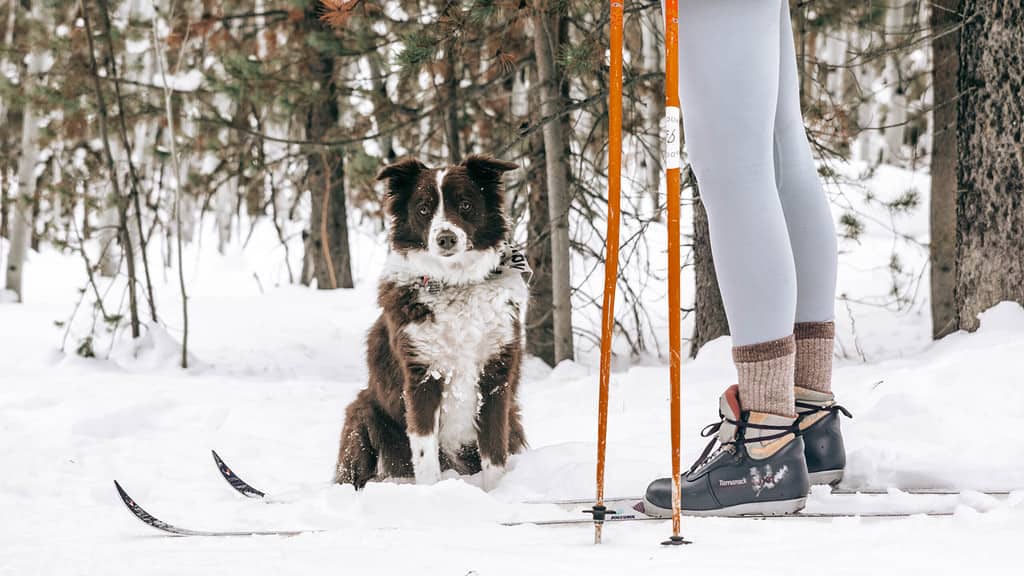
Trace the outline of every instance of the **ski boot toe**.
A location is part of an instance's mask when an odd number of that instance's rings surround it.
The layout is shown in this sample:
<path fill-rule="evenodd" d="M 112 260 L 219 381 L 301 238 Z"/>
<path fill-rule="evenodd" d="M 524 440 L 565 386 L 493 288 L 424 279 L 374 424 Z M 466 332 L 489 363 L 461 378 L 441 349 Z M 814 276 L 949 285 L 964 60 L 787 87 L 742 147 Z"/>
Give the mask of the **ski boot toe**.
<path fill-rule="evenodd" d="M 706 428 L 703 436 L 717 433 L 694 465 L 680 480 L 680 505 L 683 514 L 697 516 L 781 515 L 797 512 L 803 508 L 810 487 L 802 439 L 798 436 L 794 418 L 740 410 L 737 388 L 731 386 L 720 403 L 721 421 Z M 641 511 L 649 516 L 666 517 L 672 514 L 672 482 L 670 478 L 662 478 L 650 483 L 645 494 Z M 720 444 L 718 451 L 711 452 L 716 442 Z"/>

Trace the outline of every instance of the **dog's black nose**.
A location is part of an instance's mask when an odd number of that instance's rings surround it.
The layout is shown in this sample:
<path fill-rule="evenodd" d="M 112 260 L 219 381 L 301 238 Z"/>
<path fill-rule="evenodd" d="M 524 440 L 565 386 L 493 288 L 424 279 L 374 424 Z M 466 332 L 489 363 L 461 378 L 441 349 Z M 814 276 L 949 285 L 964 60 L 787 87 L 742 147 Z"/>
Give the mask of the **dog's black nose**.
<path fill-rule="evenodd" d="M 441 249 L 446 251 L 454 249 L 458 241 L 457 237 L 453 232 L 446 230 L 439 232 L 436 238 L 436 242 Z"/>

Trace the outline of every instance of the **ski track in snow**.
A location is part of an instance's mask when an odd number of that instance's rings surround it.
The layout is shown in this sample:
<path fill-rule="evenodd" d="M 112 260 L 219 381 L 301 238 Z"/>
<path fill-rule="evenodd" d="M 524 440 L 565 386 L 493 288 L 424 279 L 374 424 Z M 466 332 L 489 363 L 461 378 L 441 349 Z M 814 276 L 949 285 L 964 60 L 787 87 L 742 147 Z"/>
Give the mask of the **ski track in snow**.
<path fill-rule="evenodd" d="M 561 517 L 566 513 L 552 506 L 515 504 L 522 500 L 587 496 L 593 493 L 597 364 L 592 352 L 552 370 L 532 358 L 525 363 L 521 396 L 530 450 L 512 459 L 508 472 L 491 494 L 478 489 L 479 479 L 447 476 L 438 485 L 372 484 L 362 493 L 330 484 L 344 409 L 364 382 L 364 333 L 376 315 L 373 279 L 383 251 L 367 249 L 356 266 L 367 279 L 354 291 L 328 293 L 253 281 L 253 270 L 270 277 L 258 260 L 273 249 L 272 234 L 256 234 L 246 256 L 204 256 L 190 276 L 194 369 L 176 369 L 178 328 L 149 327 L 142 341 L 133 345 L 121 337 L 109 360 L 87 360 L 53 351 L 63 332 L 52 324 L 67 317 L 75 301 L 81 261 L 49 252 L 31 255 L 26 304 L 0 306 L 0 574 L 417 574 L 462 575 L 750 573 L 759 575 L 818 569 L 832 574 L 960 574 L 1015 564 L 1019 535 L 1024 532 L 1024 491 L 1000 503 L 966 493 L 952 518 L 797 520 L 683 519 L 684 535 L 696 543 L 681 550 L 658 547 L 671 528 L 665 522 L 607 525 L 604 545 L 594 548 L 589 526 L 500 528 L 498 522 Z M 928 344 L 927 306 L 900 315 L 867 306 L 856 308 L 858 338 L 869 361 L 836 359 L 835 390 L 856 418 L 843 421 L 850 457 L 845 485 L 1024 489 L 1024 392 L 1019 371 L 1024 355 L 1024 309 L 1007 302 L 985 313 L 981 330 Z M 669 469 L 667 366 L 650 358 L 612 375 L 606 495 L 635 495 Z M 734 379 L 728 338 L 716 341 L 683 366 L 683 466 L 704 448 L 698 430 L 716 418 L 717 395 Z M 114 478 L 151 513 L 168 522 L 199 529 L 331 529 L 299 537 L 167 538 L 130 517 L 113 489 Z M 851 252 L 841 264 L 841 291 L 886 286 L 860 252 Z M 215 447 L 240 476 L 271 495 L 267 503 L 237 496 L 219 477 L 208 449 Z M 914 175 L 884 171 L 874 182 L 896 196 Z M 172 278 L 161 290 L 160 309 L 172 318 L 177 303 Z M 852 343 L 852 330 L 841 304 L 837 308 L 841 337 Z M 887 497 L 893 510 L 918 502 L 898 494 Z M 869 230 L 862 243 L 888 247 L 888 239 Z M 816 490 L 809 503 L 825 511 L 829 500 Z M 110 342 L 99 341 L 96 348 L 104 356 Z"/>

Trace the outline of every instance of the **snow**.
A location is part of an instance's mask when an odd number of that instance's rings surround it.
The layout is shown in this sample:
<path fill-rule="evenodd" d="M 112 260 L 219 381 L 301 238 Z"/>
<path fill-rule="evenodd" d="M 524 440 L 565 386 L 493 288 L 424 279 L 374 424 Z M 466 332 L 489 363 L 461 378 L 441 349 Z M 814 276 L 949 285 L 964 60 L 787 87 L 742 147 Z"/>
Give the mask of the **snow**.
<path fill-rule="evenodd" d="M 365 383 L 364 334 L 376 316 L 373 281 L 384 262 L 379 234 L 367 230 L 353 233 L 357 289 L 324 293 L 284 284 L 282 256 L 271 229 L 258 227 L 245 250 L 235 244 L 220 256 L 212 240 L 186 256 L 194 368 L 178 369 L 181 330 L 175 271 L 156 267 L 158 307 L 167 324 L 145 325 L 143 338 L 134 342 L 121 330 L 96 340 L 97 360 L 56 352 L 67 329 L 69 351 L 81 335 L 81 318 L 69 327 L 53 325 L 71 316 L 83 278 L 81 259 L 46 249 L 29 257 L 25 304 L 0 301 L 0 574 L 219 574 L 344 573 L 485 575 L 566 574 L 791 573 L 799 562 L 831 574 L 900 573 L 959 574 L 1013 564 L 1024 523 L 1024 393 L 1019 374 L 1024 348 L 1024 308 L 1005 302 L 984 313 L 975 334 L 957 333 L 933 344 L 928 337 L 925 210 L 893 217 L 846 189 L 852 207 L 871 216 L 859 242 L 844 241 L 839 288 L 857 301 L 837 304 L 840 338 L 851 353 L 836 359 L 835 390 L 856 418 L 843 422 L 850 456 L 846 485 L 853 488 L 930 487 L 1019 490 L 1003 501 L 975 493 L 913 500 L 900 492 L 881 498 L 886 510 L 914 509 L 922 501 L 956 511 L 948 518 L 801 520 L 684 519 L 683 534 L 696 543 L 682 550 L 658 547 L 671 528 L 663 522 L 607 525 L 604 545 L 593 547 L 591 527 L 500 527 L 499 522 L 568 516 L 553 505 L 519 504 L 523 500 L 591 496 L 594 484 L 597 362 L 593 350 L 551 369 L 536 359 L 526 359 L 521 397 L 530 450 L 514 458 L 496 490 L 482 492 L 479 478 L 447 477 L 435 486 L 372 484 L 360 493 L 330 483 L 345 406 Z M 667 369 L 662 358 L 619 359 L 612 377 L 606 494 L 632 496 L 669 469 Z M 699 429 L 716 418 L 717 395 L 734 379 L 728 338 L 721 338 L 683 365 L 683 459 L 686 466 L 704 448 Z M 196 539 L 165 537 L 132 518 L 115 495 L 114 478 L 150 512 L 167 521 L 198 529 L 321 528 L 328 532 L 291 537 Z M 885 266 L 893 249 L 901 255 L 908 279 L 923 278 L 910 305 L 884 303 L 891 277 Z M 215 447 L 239 475 L 272 495 L 266 503 L 240 498 L 220 479 L 208 452 Z M 926 176 L 882 168 L 867 184 L 879 199 L 899 196 L 909 185 L 928 190 Z M 808 506 L 820 512 L 836 505 L 824 489 L 815 489 Z M 897 227 L 915 241 L 895 241 L 888 228 L 893 218 L 904 218 Z M 856 510 L 877 508 L 879 500 L 851 499 Z M 652 296 L 651 313 L 663 323 L 662 302 Z M 662 254 L 654 229 L 650 254 Z"/>
<path fill-rule="evenodd" d="M 202 71 L 195 69 L 190 70 L 173 74 L 168 74 L 166 81 L 168 87 L 177 92 L 193 92 L 199 88 L 204 77 Z M 159 86 L 163 86 L 163 77 L 159 74 L 155 74 L 153 84 Z"/>

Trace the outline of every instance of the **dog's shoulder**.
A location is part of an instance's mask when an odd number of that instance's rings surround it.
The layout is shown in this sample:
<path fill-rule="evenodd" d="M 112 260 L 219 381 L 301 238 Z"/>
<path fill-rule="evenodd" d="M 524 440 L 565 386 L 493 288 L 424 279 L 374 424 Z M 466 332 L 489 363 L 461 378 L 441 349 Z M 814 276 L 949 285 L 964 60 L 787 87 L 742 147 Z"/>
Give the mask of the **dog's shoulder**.
<path fill-rule="evenodd" d="M 420 286 L 412 282 L 402 282 L 394 279 L 382 278 L 378 286 L 378 304 L 392 323 L 402 325 L 427 321 L 433 317 L 433 311 L 429 303 L 423 301 L 420 297 Z"/>

